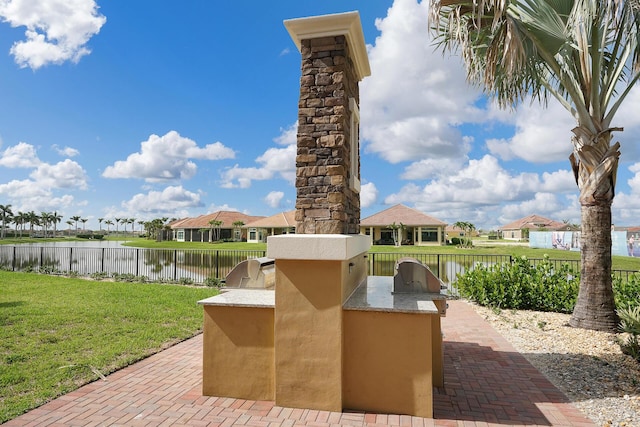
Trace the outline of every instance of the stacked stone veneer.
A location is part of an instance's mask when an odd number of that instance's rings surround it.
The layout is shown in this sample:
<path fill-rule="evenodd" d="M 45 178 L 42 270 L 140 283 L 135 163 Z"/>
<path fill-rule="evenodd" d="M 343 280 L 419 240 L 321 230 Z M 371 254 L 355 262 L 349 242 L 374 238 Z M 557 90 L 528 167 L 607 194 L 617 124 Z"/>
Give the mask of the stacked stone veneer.
<path fill-rule="evenodd" d="M 358 132 L 358 129 L 351 129 L 351 113 L 349 99 L 353 98 L 359 106 L 359 83 L 353 62 L 350 58 L 346 37 L 340 35 L 301 40 L 302 70 L 299 105 L 296 164 L 297 170 L 296 185 L 297 191 L 296 210 L 297 234 L 359 234 L 360 212 L 359 189 L 351 188 L 351 170 L 355 171 L 356 177 L 359 181 L 360 166 L 351 167 L 351 151 L 359 148 L 350 146 L 351 132 Z"/>

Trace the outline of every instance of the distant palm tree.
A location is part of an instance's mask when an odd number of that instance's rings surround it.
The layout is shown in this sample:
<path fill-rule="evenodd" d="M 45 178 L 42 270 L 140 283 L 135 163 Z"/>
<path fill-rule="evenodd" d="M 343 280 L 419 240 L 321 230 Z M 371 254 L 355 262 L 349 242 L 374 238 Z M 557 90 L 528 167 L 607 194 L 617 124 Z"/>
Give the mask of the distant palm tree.
<path fill-rule="evenodd" d="M 61 222 L 63 217 L 55 211 L 54 212 L 51 216 L 51 218 L 53 226 L 53 237 L 55 237 L 57 233 L 57 224 Z"/>
<path fill-rule="evenodd" d="M 245 225 L 244 221 L 240 220 L 233 222 L 233 226 L 235 230 L 234 235 L 234 240 L 239 241 L 243 240 L 242 239 L 242 235 L 241 228 Z"/>
<path fill-rule="evenodd" d="M 75 232 L 77 235 L 78 231 L 78 221 L 82 220 L 81 219 L 81 217 L 77 215 L 71 217 L 71 220 L 75 221 Z"/>
<path fill-rule="evenodd" d="M 130 224 L 131 224 L 131 231 L 133 235 L 134 231 L 135 223 L 136 219 L 134 218 L 130 218 L 126 221 Z"/>
<path fill-rule="evenodd" d="M 105 223 L 107 226 L 107 232 L 109 235 L 110 230 L 110 226 L 114 224 L 112 220 L 106 220 Z"/>
<path fill-rule="evenodd" d="M 124 229 L 123 233 L 126 234 L 126 226 L 128 223 L 128 219 L 126 218 L 121 218 L 120 221 L 120 223 L 124 225 Z"/>
<path fill-rule="evenodd" d="M 0 232 L 0 238 L 4 239 L 5 235 L 5 229 L 7 221 L 9 221 L 13 215 L 10 204 L 6 205 L 0 205 L 0 214 L 2 221 L 2 228 Z"/>
<path fill-rule="evenodd" d="M 102 231 L 101 227 L 102 223 L 104 220 L 104 218 L 98 218 L 99 226 L 99 230 Z"/>
<path fill-rule="evenodd" d="M 115 222 L 116 230 L 116 236 L 118 233 L 118 225 L 122 220 L 122 218 L 114 218 Z"/>
<path fill-rule="evenodd" d="M 71 236 L 71 226 L 75 223 L 71 220 L 67 220 L 66 223 L 69 227 L 68 228 L 68 235 Z"/>
<path fill-rule="evenodd" d="M 88 220 L 87 218 L 83 218 L 79 220 L 83 223 L 83 233 L 86 230 L 85 225 L 86 227 L 86 223 Z"/>
<path fill-rule="evenodd" d="M 210 220 L 209 223 L 211 232 L 210 230 L 209 242 L 212 242 L 212 237 L 214 238 L 214 242 L 220 240 L 220 230 L 221 226 L 223 223 L 223 221 L 217 220 Z"/>
<path fill-rule="evenodd" d="M 52 213 L 42 211 L 40 215 L 41 223 L 41 225 L 43 229 L 43 237 L 46 238 L 47 236 L 48 226 L 52 219 Z"/>
<path fill-rule="evenodd" d="M 29 211 L 26 215 L 26 219 L 29 223 L 29 236 L 32 237 L 33 233 L 34 226 L 39 225 L 40 223 L 40 219 L 38 215 L 33 211 Z"/>
<path fill-rule="evenodd" d="M 15 215 L 14 216 L 13 221 L 15 224 L 15 231 L 17 236 L 19 230 L 19 237 L 22 237 L 23 227 L 24 229 L 24 224 L 26 221 L 26 214 L 23 212 L 19 212 Z"/>

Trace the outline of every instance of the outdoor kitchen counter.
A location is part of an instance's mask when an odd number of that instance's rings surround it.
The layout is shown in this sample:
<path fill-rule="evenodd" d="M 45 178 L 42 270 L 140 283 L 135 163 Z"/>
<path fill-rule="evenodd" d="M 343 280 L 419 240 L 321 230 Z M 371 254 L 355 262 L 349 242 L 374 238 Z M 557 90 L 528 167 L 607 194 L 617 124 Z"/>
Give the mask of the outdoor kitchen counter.
<path fill-rule="evenodd" d="M 209 306 L 244 307 L 267 308 L 271 308 L 275 307 L 275 290 L 249 289 L 235 289 L 227 290 L 223 289 L 220 294 L 203 300 L 198 301 L 198 305 Z"/>
<path fill-rule="evenodd" d="M 447 296 L 439 293 L 393 293 L 393 277 L 383 276 L 369 276 L 366 281 L 359 285 L 342 307 L 346 310 L 409 313 L 437 314 L 440 313 L 433 300 L 445 300 Z"/>

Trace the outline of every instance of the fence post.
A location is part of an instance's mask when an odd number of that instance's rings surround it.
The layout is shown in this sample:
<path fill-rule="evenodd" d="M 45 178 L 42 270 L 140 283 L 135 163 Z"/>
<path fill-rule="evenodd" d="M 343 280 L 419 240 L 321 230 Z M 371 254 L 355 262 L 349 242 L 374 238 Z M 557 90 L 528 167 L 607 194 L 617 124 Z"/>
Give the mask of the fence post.
<path fill-rule="evenodd" d="M 69 271 L 72 271 L 72 263 L 73 251 L 73 247 L 70 247 L 69 262 Z"/>
<path fill-rule="evenodd" d="M 138 247 L 136 250 L 136 256 L 135 258 L 136 262 L 135 275 L 136 277 L 139 276 L 139 253 L 140 249 Z"/>
<path fill-rule="evenodd" d="M 103 273 L 104 273 L 104 267 L 105 251 L 105 247 L 101 248 L 101 265 L 100 272 Z"/>
<path fill-rule="evenodd" d="M 177 280 L 177 250 L 174 250 L 174 281 Z"/>
<path fill-rule="evenodd" d="M 437 267 L 438 265 L 437 272 L 437 276 L 440 280 L 442 277 L 441 271 L 440 258 L 440 254 L 437 254 Z"/>
<path fill-rule="evenodd" d="M 43 265 L 43 257 L 44 247 L 41 247 L 40 250 L 40 256 L 39 265 L 39 269 L 42 269 Z"/>
<path fill-rule="evenodd" d="M 15 271 L 16 259 L 16 246 L 14 246 L 13 249 L 12 269 L 12 271 Z"/>
<path fill-rule="evenodd" d="M 215 259 L 216 263 L 215 264 L 215 277 L 219 279 L 220 279 L 219 274 L 220 265 L 219 258 L 220 250 L 216 250 L 215 255 Z"/>

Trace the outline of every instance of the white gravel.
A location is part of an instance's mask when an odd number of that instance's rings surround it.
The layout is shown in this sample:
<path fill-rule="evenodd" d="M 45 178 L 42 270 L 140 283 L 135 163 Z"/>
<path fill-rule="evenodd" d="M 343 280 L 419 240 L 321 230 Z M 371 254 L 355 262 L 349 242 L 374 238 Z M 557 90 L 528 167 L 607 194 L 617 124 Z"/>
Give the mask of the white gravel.
<path fill-rule="evenodd" d="M 566 314 L 508 310 L 497 311 L 474 305 L 477 312 L 483 317 L 559 389 L 568 397 L 577 408 L 599 426 L 611 426 L 640 427 L 640 364 L 631 357 L 622 353 L 618 341 L 623 337 L 614 334 L 573 328 L 568 325 L 570 315 Z"/>

